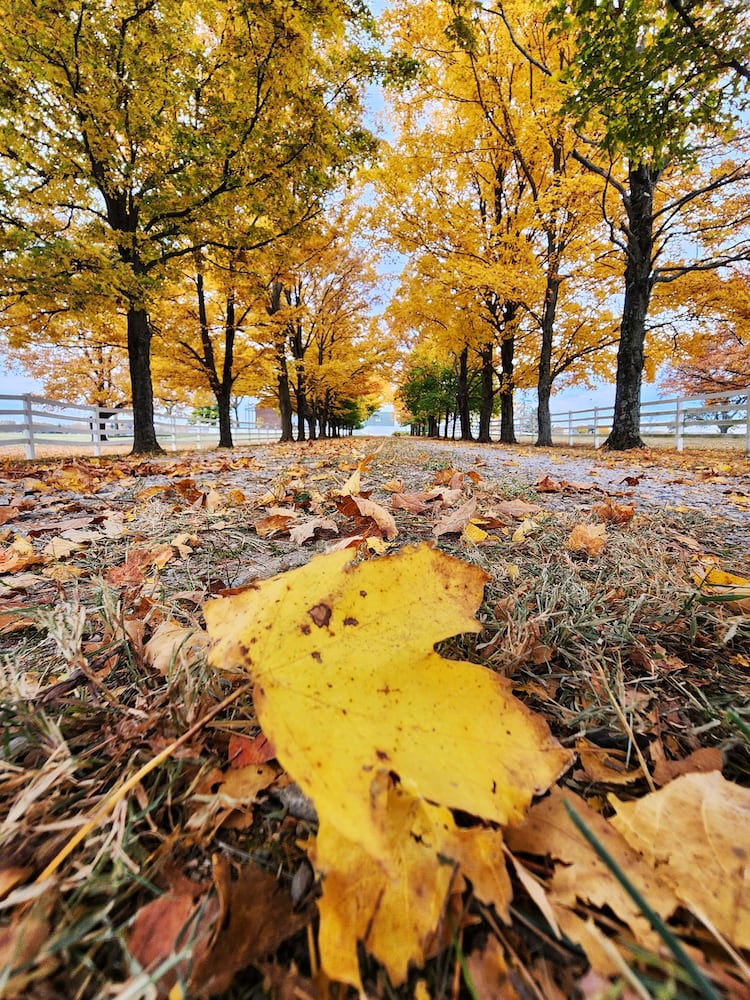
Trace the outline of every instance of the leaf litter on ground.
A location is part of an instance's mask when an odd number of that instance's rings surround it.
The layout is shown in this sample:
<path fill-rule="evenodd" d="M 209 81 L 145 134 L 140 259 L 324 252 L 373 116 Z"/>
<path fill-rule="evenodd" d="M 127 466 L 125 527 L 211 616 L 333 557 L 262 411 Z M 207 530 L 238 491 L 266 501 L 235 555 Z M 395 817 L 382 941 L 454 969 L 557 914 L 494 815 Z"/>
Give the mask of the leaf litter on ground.
<path fill-rule="evenodd" d="M 731 721 L 747 715 L 750 656 L 744 594 L 747 554 L 724 546 L 723 508 L 704 518 L 686 503 L 696 480 L 742 498 L 741 468 L 717 469 L 704 454 L 697 474 L 686 463 L 671 474 L 647 457 L 647 475 L 686 479 L 669 505 L 642 504 L 620 474 L 625 459 L 598 456 L 616 487 L 587 490 L 559 453 L 536 454 L 536 475 L 512 476 L 515 451 L 398 440 L 367 451 L 368 441 L 341 441 L 161 459 L 7 463 L 2 470 L 0 613 L 2 704 L 0 867 L 0 996 L 92 996 L 127 988 L 134 994 L 335 996 L 335 979 L 373 996 L 589 996 L 676 981 L 683 997 L 694 989 L 599 858 L 566 855 L 563 820 L 544 824 L 547 841 L 534 840 L 528 823 L 555 798 L 540 796 L 572 759 L 559 784 L 599 835 L 629 859 L 629 870 L 652 865 L 645 817 L 669 817 L 676 868 L 696 866 L 712 819 L 695 824 L 690 809 L 715 812 L 725 836 L 701 889 L 715 893 L 727 921 L 680 886 L 677 875 L 641 883 L 723 996 L 750 996 L 742 957 L 745 862 L 737 859 L 750 763 L 745 731 Z M 76 832 L 104 807 L 110 810 L 42 883 L 34 882 Z M 201 608 L 222 616 L 223 637 L 209 657 Z M 273 756 L 236 764 L 238 740 L 261 746 L 271 738 Z M 696 786 L 666 811 L 659 797 L 684 779 Z M 503 771 L 505 726 L 525 765 Z M 280 507 L 289 521 L 265 535 L 255 529 Z M 724 904 L 717 882 L 732 877 L 735 909 Z M 510 791 L 513 809 L 499 810 L 491 784 Z M 640 840 L 633 842 L 621 825 L 632 806 Z M 264 663 L 247 662 L 268 625 Z M 517 737 L 512 718 L 542 741 L 534 746 Z M 235 886 L 255 887 L 252 913 Z M 116 791 L 140 773 L 131 791 L 117 801 Z M 713 790 L 719 767 L 725 775 L 720 797 Z M 268 594 L 285 594 L 276 614 Z M 234 691 L 233 704 L 208 717 Z"/>

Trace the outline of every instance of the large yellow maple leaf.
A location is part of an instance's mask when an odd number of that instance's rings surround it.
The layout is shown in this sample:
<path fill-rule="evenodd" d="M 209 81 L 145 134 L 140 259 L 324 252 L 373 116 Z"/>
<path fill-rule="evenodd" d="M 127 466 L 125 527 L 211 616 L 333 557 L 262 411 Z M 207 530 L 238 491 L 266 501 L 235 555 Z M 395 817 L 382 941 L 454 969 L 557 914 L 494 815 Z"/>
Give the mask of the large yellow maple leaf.
<path fill-rule="evenodd" d="M 315 861 L 325 875 L 320 942 L 330 941 L 338 892 L 333 888 L 344 872 L 373 872 L 360 880 L 357 907 L 368 912 L 367 922 L 340 919 L 347 930 L 337 952 L 349 950 L 348 964 L 323 946 L 322 962 L 330 975 L 360 986 L 356 969 L 356 943 L 378 910 L 367 945 L 397 982 L 404 976 L 408 960 L 421 961 L 427 925 L 434 925 L 445 899 L 445 877 L 434 877 L 444 859 L 452 859 L 502 913 L 507 907 L 509 888 L 491 867 L 501 868 L 501 840 L 490 830 L 499 858 L 487 859 L 487 830 L 478 826 L 468 838 L 454 828 L 450 808 L 499 824 L 519 822 L 533 795 L 549 787 L 572 759 L 552 738 L 545 722 L 514 699 L 509 681 L 476 664 L 446 660 L 434 651 L 434 643 L 455 634 L 481 630 L 474 617 L 488 576 L 480 569 L 423 545 L 392 556 L 355 564 L 350 549 L 318 557 L 299 569 L 272 578 L 239 595 L 211 601 L 204 607 L 208 629 L 215 643 L 210 659 L 218 667 L 248 669 L 255 681 L 255 706 L 263 730 L 275 743 L 279 760 L 314 802 L 321 822 Z M 399 896 L 412 900 L 410 923 L 390 926 Z M 383 879 L 389 880 L 389 894 L 383 898 Z M 383 782 L 397 790 L 385 793 Z"/>

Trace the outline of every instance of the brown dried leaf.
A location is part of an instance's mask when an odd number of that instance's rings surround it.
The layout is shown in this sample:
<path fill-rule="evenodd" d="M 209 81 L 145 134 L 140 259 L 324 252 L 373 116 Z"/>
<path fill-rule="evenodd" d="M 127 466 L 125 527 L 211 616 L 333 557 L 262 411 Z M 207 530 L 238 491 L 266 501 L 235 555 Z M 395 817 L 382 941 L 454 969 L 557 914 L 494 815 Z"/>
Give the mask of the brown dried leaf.
<path fill-rule="evenodd" d="M 591 525 L 582 523 L 575 526 L 566 540 L 565 547 L 571 551 L 578 552 L 583 552 L 594 557 L 600 555 L 606 545 L 606 528 L 605 524 Z"/>
<path fill-rule="evenodd" d="M 476 498 L 472 497 L 460 507 L 447 513 L 442 515 L 433 528 L 433 536 L 438 537 L 444 534 L 453 533 L 461 533 L 466 527 L 475 513 L 477 504 Z"/>

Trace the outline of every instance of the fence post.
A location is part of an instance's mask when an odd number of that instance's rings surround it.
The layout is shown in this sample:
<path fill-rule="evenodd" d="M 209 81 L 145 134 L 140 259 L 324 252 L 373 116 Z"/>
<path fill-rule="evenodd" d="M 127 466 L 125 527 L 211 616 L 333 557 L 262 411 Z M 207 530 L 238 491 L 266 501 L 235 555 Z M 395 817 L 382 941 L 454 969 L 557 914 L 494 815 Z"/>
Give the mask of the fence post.
<path fill-rule="evenodd" d="M 746 396 L 746 429 L 745 452 L 746 456 L 750 457 L 750 390 Z"/>
<path fill-rule="evenodd" d="M 177 426 L 175 414 L 171 414 L 171 447 L 173 452 L 177 452 Z"/>
<path fill-rule="evenodd" d="M 91 406 L 92 412 L 92 416 L 90 428 L 93 447 L 93 454 L 97 457 L 101 456 L 101 411 L 98 405 L 95 404 Z"/>
<path fill-rule="evenodd" d="M 599 411 L 598 407 L 594 407 L 593 414 L 594 412 L 594 443 L 595 449 L 599 449 Z"/>
<path fill-rule="evenodd" d="M 35 449 L 31 395 L 26 394 L 21 397 L 23 402 L 24 429 L 26 437 L 25 446 L 25 458 L 30 460 L 35 458 Z"/>
<path fill-rule="evenodd" d="M 683 448 L 684 416 L 682 399 L 678 397 L 676 400 L 675 421 L 675 447 L 678 452 L 682 452 Z"/>
<path fill-rule="evenodd" d="M 572 415 L 572 411 L 568 411 L 568 446 L 572 447 L 573 445 Z"/>

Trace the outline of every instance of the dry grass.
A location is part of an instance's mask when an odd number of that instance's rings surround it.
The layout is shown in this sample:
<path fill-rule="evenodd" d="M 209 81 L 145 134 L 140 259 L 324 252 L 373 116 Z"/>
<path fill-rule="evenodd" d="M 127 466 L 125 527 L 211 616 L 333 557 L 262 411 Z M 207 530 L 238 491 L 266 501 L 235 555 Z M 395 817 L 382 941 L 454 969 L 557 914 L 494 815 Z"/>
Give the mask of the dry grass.
<path fill-rule="evenodd" d="M 207 665 L 205 646 L 187 641 L 159 664 L 148 644 L 163 622 L 200 631 L 202 602 L 212 593 L 290 568 L 324 546 L 325 539 L 297 547 L 286 535 L 261 539 L 253 527 L 264 492 L 303 506 L 313 497 L 347 529 L 328 491 L 344 483 L 357 441 L 259 449 L 238 458 L 213 454 L 140 462 L 117 459 L 69 463 L 67 480 L 54 463 L 5 463 L 5 497 L 31 500 L 6 527 L 6 547 L 17 533 L 26 533 L 39 554 L 55 531 L 37 531 L 40 524 L 91 515 L 93 537 L 65 557 L 27 566 L 40 579 L 15 589 L 12 574 L 2 576 L 0 641 L 0 996 L 87 998 L 156 996 L 159 975 L 144 976 L 130 948 L 130 924 L 141 907 L 190 880 L 198 887 L 208 881 L 218 856 L 240 864 L 252 860 L 289 887 L 305 864 L 299 842 L 312 834 L 311 822 L 289 810 L 274 787 L 259 796 L 248 824 L 223 825 L 205 780 L 226 766 L 230 736 L 258 731 L 250 692 L 241 687 L 245 679 L 219 675 Z M 738 719 L 750 724 L 750 619 L 730 605 L 702 601 L 690 572 L 697 553 L 716 550 L 720 525 L 689 512 L 640 508 L 629 524 L 608 527 L 606 548 L 597 558 L 565 547 L 574 524 L 599 522 L 593 509 L 564 508 L 497 470 L 479 468 L 485 479 L 472 487 L 480 502 L 521 496 L 544 507 L 521 542 L 512 539 L 519 522 L 510 519 L 482 546 L 445 535 L 440 547 L 482 566 L 491 576 L 480 613 L 482 633 L 445 642 L 443 655 L 468 657 L 512 678 L 518 696 L 545 717 L 565 745 L 585 736 L 596 746 L 619 749 L 628 766 L 640 759 L 648 771 L 659 757 L 677 760 L 704 746 L 721 750 L 725 777 L 750 785 L 750 744 Z M 556 996 L 574 996 L 586 963 L 581 953 L 552 939 L 519 886 L 514 924 L 502 934 L 534 985 L 520 996 L 544 996 L 543 982 L 555 983 Z M 424 489 L 439 468 L 476 469 L 474 450 L 389 440 L 362 480 L 374 499 L 387 504 L 386 482 L 401 477 L 406 491 Z M 229 998 L 316 995 L 309 938 L 301 931 L 279 948 L 275 965 L 259 961 L 220 994 Z M 434 997 L 469 996 L 449 948 L 426 973 Z M 693 997 L 690 984 L 668 985 L 667 964 L 642 956 L 632 961 L 649 972 L 662 996 Z M 431 519 L 399 512 L 397 546 L 431 538 Z M 174 550 L 165 562 L 146 562 L 129 576 L 112 576 L 136 548 Z M 116 803 L 66 858 L 56 861 L 58 852 L 104 804 Z M 565 780 L 588 797 L 603 795 L 608 786 L 577 768 Z M 462 948 L 492 933 L 492 915 L 473 904 L 475 919 Z M 368 963 L 364 970 L 372 996 L 395 996 L 379 970 Z M 160 765 L 146 770 L 128 794 L 117 801 L 117 790 L 167 748 Z M 102 533 L 99 528 L 113 513 L 125 520 L 126 534 Z M 189 933 L 174 972 L 185 978 L 191 952 Z M 637 796 L 649 789 L 645 775 L 618 793 Z M 51 491 L 28 486 L 34 480 L 53 485 Z M 192 538 L 180 554 L 177 536 Z M 620 983 L 607 996 L 626 996 Z M 212 508 L 212 490 L 222 501 Z"/>

